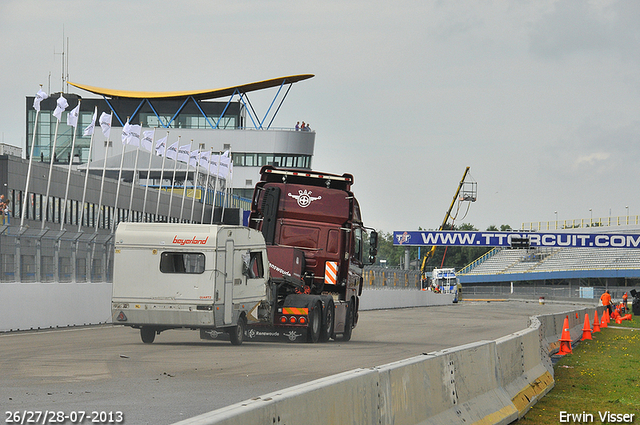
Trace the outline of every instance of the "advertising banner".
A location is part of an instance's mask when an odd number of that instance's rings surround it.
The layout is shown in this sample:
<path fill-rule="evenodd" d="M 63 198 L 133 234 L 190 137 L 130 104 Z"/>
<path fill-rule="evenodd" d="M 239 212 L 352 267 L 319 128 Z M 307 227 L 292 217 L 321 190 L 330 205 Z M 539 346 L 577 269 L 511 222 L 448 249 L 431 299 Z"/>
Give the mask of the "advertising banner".
<path fill-rule="evenodd" d="M 452 231 L 393 231 L 393 246 L 478 246 L 510 247 L 515 239 L 520 244 L 524 239 L 530 247 L 569 247 L 576 248 L 580 247 L 597 248 L 640 248 L 640 234 L 594 233 L 578 233 L 560 232 L 552 233 L 530 232 Z"/>

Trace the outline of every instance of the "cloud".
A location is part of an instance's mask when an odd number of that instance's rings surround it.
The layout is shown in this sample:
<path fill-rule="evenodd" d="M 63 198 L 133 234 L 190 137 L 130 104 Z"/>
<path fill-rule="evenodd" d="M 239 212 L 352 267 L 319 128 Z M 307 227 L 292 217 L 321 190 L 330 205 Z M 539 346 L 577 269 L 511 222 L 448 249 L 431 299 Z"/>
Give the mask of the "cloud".
<path fill-rule="evenodd" d="M 582 165 L 582 164 L 586 164 L 592 166 L 599 162 L 607 160 L 612 155 L 608 152 L 596 152 L 591 154 L 578 157 L 574 163 L 574 166 L 578 167 Z"/>
<path fill-rule="evenodd" d="M 640 18 L 640 2 L 630 0 L 601 2 L 577 0 L 563 0 L 552 3 L 547 12 L 542 15 L 532 26 L 530 32 L 530 52 L 538 57 L 555 60 L 582 52 L 600 55 L 604 54 L 619 53 L 636 56 L 640 41 L 637 23 Z"/>

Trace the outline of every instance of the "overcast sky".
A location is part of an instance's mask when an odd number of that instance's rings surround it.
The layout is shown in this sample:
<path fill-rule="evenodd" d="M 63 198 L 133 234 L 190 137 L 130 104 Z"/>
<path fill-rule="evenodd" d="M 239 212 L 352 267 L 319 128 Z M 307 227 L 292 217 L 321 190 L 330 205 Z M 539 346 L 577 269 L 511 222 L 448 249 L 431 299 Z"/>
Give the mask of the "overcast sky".
<path fill-rule="evenodd" d="M 183 0 L 179 1 L 115 0 L 0 0 L 0 132 L 5 143 L 24 147 L 25 96 L 33 96 L 41 84 L 52 92 L 60 92 L 62 40 L 69 38 L 69 80 L 105 88 L 148 91 L 212 89 L 294 74 L 311 73 L 316 77 L 294 85 L 273 126 L 290 127 L 304 119 L 317 131 L 313 168 L 324 172 L 355 174 L 354 192 L 359 199 L 366 224 L 384 231 L 438 228 L 467 165 L 478 188 L 478 198 L 463 220 L 461 212 L 456 223 L 470 223 L 483 231 L 488 225 L 520 227 L 523 222 L 556 220 L 604 217 L 640 214 L 639 184 L 640 164 L 640 1 L 605 1 L 371 1 Z M 264 113 L 269 104 L 257 96 L 251 98 Z M 94 96 L 77 90 L 84 97 Z"/>

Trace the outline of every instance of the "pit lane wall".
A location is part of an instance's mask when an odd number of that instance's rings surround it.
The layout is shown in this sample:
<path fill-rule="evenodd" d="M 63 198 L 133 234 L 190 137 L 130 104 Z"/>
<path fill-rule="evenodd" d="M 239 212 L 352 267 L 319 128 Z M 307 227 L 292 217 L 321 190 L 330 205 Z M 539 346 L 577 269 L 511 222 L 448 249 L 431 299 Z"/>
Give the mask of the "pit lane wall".
<path fill-rule="evenodd" d="M 571 337 L 574 342 L 581 338 L 585 312 L 593 316 L 594 308 L 584 308 L 563 313 L 532 317 L 526 329 L 493 341 L 481 341 L 419 356 L 369 369 L 358 369 L 275 392 L 179 422 L 175 425 L 237 425 L 253 423 L 272 424 L 305 425 L 336 423 L 382 425 L 438 425 L 479 423 L 486 424 L 508 424 L 520 418 L 543 396 L 554 387 L 553 369 L 550 356 L 558 351 L 564 320 L 568 318 Z"/>
<path fill-rule="evenodd" d="M 111 301 L 112 284 L 107 282 L 85 283 L 30 283 L 2 282 L 0 286 L 0 332 L 23 330 L 55 328 L 107 323 L 111 321 L 110 305 Z M 360 300 L 360 310 L 367 310 L 445 305 L 452 304 L 453 294 L 441 294 L 413 289 L 372 288 L 363 290 Z"/>

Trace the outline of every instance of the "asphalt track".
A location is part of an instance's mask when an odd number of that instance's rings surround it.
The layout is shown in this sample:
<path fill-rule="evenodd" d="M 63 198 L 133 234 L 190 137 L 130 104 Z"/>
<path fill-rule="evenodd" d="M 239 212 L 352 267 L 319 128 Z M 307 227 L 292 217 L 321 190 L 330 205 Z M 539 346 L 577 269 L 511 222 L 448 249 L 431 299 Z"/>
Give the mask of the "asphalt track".
<path fill-rule="evenodd" d="M 200 341 L 198 332 L 186 330 L 167 331 L 158 336 L 152 345 L 142 344 L 138 330 L 110 325 L 93 327 L 0 334 L 0 404 L 6 424 L 9 411 L 62 411 L 68 414 L 74 411 L 123 412 L 126 424 L 168 424 L 257 396 L 348 370 L 377 366 L 429 352 L 481 340 L 491 340 L 526 328 L 528 316 L 572 310 L 575 306 L 564 303 L 512 302 L 466 302 L 449 306 L 360 312 L 360 320 L 349 343 L 333 341 L 322 344 L 249 342 L 237 347 L 223 341 Z"/>

